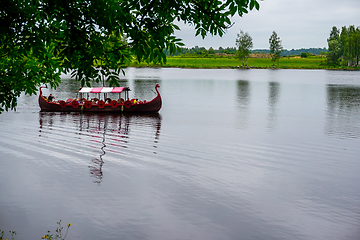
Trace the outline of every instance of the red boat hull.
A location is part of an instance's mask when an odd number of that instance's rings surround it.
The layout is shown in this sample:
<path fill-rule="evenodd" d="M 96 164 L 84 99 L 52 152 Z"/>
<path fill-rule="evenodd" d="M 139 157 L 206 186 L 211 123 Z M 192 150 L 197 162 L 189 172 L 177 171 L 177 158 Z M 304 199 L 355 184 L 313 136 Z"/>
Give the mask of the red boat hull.
<path fill-rule="evenodd" d="M 145 112 L 143 113 L 150 112 L 157 112 L 161 109 L 162 105 L 162 100 L 160 94 L 158 90 L 159 85 L 157 84 L 155 88 L 157 95 L 155 98 L 148 102 L 141 102 L 134 104 L 129 103 L 129 102 L 113 104 L 103 104 L 103 106 L 100 104 L 77 104 L 73 102 L 69 102 L 67 103 L 63 101 L 52 102 L 48 102 L 42 95 L 42 91 L 40 86 L 39 104 L 41 111 L 50 112 L 103 112 L 101 113 L 108 112 L 116 113 L 127 112 L 139 112 L 137 113 Z"/>

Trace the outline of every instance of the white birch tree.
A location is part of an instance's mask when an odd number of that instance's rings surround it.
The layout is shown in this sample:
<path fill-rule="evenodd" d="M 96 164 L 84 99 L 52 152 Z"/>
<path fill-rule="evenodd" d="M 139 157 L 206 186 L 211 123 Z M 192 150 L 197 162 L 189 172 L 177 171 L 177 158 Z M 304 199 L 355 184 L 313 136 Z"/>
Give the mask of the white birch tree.
<path fill-rule="evenodd" d="M 246 32 L 245 34 L 241 29 L 240 31 L 237 35 L 236 43 L 237 51 L 237 58 L 242 61 L 242 66 L 247 66 L 247 58 L 248 58 L 252 48 L 253 48 L 253 44 L 251 36 Z"/>
<path fill-rule="evenodd" d="M 280 38 L 274 30 L 273 32 L 269 39 L 270 49 L 270 53 L 272 57 L 273 65 L 274 67 L 277 60 L 279 65 L 279 63 L 280 55 L 283 50 L 282 42 Z"/>

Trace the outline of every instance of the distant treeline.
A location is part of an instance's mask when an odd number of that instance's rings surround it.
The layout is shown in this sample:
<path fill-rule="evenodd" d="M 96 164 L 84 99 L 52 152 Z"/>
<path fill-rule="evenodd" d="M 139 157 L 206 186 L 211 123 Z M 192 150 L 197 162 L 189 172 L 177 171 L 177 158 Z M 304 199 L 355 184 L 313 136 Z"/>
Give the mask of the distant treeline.
<path fill-rule="evenodd" d="M 298 49 L 284 50 L 281 52 L 281 56 L 285 56 L 300 55 L 303 53 L 305 53 L 313 55 L 325 55 L 328 50 L 324 47 L 325 48 L 304 48 Z M 253 50 L 252 53 L 267 53 L 267 54 L 271 51 L 267 49 L 255 49 L 257 50 Z"/>
<path fill-rule="evenodd" d="M 222 54 L 236 54 L 237 49 L 234 47 L 229 47 L 225 48 L 219 47 L 219 49 L 214 49 L 211 47 L 208 49 L 204 48 L 206 47 L 200 47 L 196 46 L 192 48 L 181 48 L 181 52 L 179 52 L 175 55 L 203 55 Z"/>
<path fill-rule="evenodd" d="M 204 47 L 200 47 L 196 46 L 192 48 L 181 48 L 181 52 L 179 52 L 172 56 L 177 56 L 181 55 L 184 57 L 210 57 L 213 55 L 225 55 L 234 54 L 235 56 L 237 49 L 234 47 L 229 47 L 225 48 L 219 47 L 219 49 L 213 49 L 211 46 L 208 50 Z M 303 48 L 299 49 L 285 50 L 284 49 L 280 56 L 297 56 L 303 54 L 301 53 L 306 53 L 312 55 L 325 55 L 328 50 L 325 48 Z M 270 50 L 268 49 L 257 49 L 250 51 L 253 53 L 262 54 L 269 54 Z M 166 56 L 169 56 L 168 52 Z"/>

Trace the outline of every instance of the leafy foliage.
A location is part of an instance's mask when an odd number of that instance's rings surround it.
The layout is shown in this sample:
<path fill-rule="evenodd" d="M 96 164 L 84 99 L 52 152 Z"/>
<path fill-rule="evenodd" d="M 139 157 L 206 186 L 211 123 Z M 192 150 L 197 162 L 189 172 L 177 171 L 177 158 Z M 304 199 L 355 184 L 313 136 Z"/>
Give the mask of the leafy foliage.
<path fill-rule="evenodd" d="M 360 27 L 354 28 L 356 27 L 352 25 L 347 28 L 346 26 L 342 26 L 341 32 L 334 26 L 331 31 L 328 39 L 328 43 L 329 51 L 327 55 L 328 64 L 335 65 L 340 64 L 340 59 L 342 56 L 342 64 L 345 66 L 359 66 L 360 50 Z"/>
<path fill-rule="evenodd" d="M 302 52 L 300 56 L 302 57 L 300 58 L 307 58 L 308 57 L 308 53 L 304 52 Z"/>
<path fill-rule="evenodd" d="M 65 240 L 66 237 L 68 233 L 68 231 L 71 225 L 71 223 L 68 223 L 65 235 L 63 237 L 63 228 L 61 225 L 61 219 L 58 223 L 57 221 L 58 227 L 56 230 L 56 234 L 55 235 L 48 231 L 47 234 L 42 237 L 42 239 L 50 239 L 48 240 L 56 239 Z M 14 231 L 9 231 L 10 235 L 11 235 L 11 239 L 14 240 L 17 233 Z M 4 231 L 0 229 L 0 240 L 3 240 L 4 238 Z"/>
<path fill-rule="evenodd" d="M 71 225 L 71 223 L 68 223 L 64 237 L 63 235 L 63 228 L 61 224 L 61 219 L 58 223 L 57 221 L 58 227 L 55 231 L 56 231 L 55 235 L 48 231 L 47 234 L 42 237 L 42 239 L 47 239 L 51 240 L 56 239 L 65 240 L 66 237 L 68 233 L 68 231 Z"/>
<path fill-rule="evenodd" d="M 270 49 L 270 53 L 272 56 L 273 66 L 275 66 L 275 62 L 278 61 L 279 61 L 281 52 L 283 51 L 283 47 L 280 38 L 274 30 L 273 32 L 269 39 Z"/>
<path fill-rule="evenodd" d="M 23 92 L 30 95 L 36 93 L 37 88 L 42 84 L 47 83 L 54 89 L 60 82 L 60 74 L 69 73 L 84 85 L 90 86 L 91 81 L 101 82 L 100 74 L 104 74 L 110 86 L 117 86 L 119 75 L 122 69 L 130 63 L 134 54 L 138 61 L 155 62 L 162 63 L 166 61 L 165 49 L 171 54 L 180 49 L 183 44 L 173 33 L 180 28 L 173 21 L 181 21 L 194 26 L 197 35 L 204 37 L 208 34 L 222 36 L 231 25 L 231 18 L 235 13 L 242 15 L 253 9 L 259 9 L 259 3 L 255 0 L 228 0 L 224 1 L 190 0 L 91 0 L 54 0 L 50 1 L 42 0 L 3 0 L 0 15 L 0 112 L 15 108 L 17 97 Z"/>
<path fill-rule="evenodd" d="M 237 55 L 238 59 L 242 60 L 242 63 L 244 67 L 244 62 L 245 60 L 245 65 L 247 65 L 247 59 L 250 53 L 251 53 L 251 49 L 253 48 L 253 44 L 251 36 L 246 32 L 245 34 L 241 29 L 240 32 L 237 34 L 236 45 L 238 49 L 237 50 Z"/>
<path fill-rule="evenodd" d="M 334 40 L 330 40 L 328 44 L 329 46 L 329 52 L 327 54 L 327 63 L 330 64 L 334 64 L 334 65 L 338 64 L 339 59 L 341 55 L 341 46 L 339 42 L 340 41 Z"/>
<path fill-rule="evenodd" d="M 17 233 L 14 231 L 9 231 L 10 235 L 11 235 L 11 239 L 14 240 Z M 3 240 L 4 238 L 4 231 L 0 229 L 0 240 Z"/>
<path fill-rule="evenodd" d="M 336 26 L 333 26 L 332 30 L 331 30 L 329 39 L 327 41 L 329 42 L 331 40 L 339 40 L 339 31 Z"/>

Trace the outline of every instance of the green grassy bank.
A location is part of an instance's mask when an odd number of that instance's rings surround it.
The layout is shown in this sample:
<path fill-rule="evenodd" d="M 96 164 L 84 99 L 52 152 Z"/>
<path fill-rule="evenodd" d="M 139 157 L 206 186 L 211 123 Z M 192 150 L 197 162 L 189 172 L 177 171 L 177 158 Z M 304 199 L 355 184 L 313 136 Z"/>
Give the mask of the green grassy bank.
<path fill-rule="evenodd" d="M 166 64 L 160 65 L 141 63 L 139 64 L 133 63 L 129 66 L 134 67 L 164 67 L 187 68 L 230 68 L 241 68 L 242 62 L 233 57 L 202 58 L 191 58 L 171 57 L 167 57 L 167 61 Z M 294 58 L 289 58 L 285 57 L 280 59 L 278 64 L 276 64 L 276 68 L 283 69 L 336 69 L 359 70 L 359 67 L 355 68 L 340 66 L 330 66 L 326 65 L 326 58 L 322 57 Z M 267 58 L 249 58 L 247 64 L 249 68 L 254 68 L 263 69 L 272 68 L 273 63 L 271 59 Z"/>

